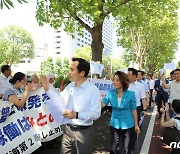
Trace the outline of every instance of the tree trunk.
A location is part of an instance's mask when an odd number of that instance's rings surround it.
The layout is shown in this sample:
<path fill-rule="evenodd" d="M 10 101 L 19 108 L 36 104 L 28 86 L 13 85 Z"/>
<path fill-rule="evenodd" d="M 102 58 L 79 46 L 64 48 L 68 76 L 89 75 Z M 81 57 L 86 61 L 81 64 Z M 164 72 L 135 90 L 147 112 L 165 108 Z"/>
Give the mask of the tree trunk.
<path fill-rule="evenodd" d="M 102 37 L 102 29 L 103 23 L 100 23 L 98 24 L 93 27 L 93 30 L 91 34 L 92 36 L 92 42 L 91 46 L 92 50 L 92 60 L 94 61 L 98 61 L 102 62 L 102 55 L 104 44 L 103 46 Z"/>

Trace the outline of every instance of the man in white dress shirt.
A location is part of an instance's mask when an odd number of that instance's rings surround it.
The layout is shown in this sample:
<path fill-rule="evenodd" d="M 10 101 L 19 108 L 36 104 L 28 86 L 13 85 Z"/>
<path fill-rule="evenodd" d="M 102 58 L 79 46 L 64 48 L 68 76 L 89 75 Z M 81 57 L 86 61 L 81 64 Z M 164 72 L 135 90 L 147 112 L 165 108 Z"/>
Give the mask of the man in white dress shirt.
<path fill-rule="evenodd" d="M 152 101 L 153 101 L 153 92 L 155 83 L 153 79 L 152 78 L 151 74 L 148 74 L 147 77 L 148 82 L 149 80 L 148 84 L 149 83 L 148 87 L 149 86 L 150 93 L 149 106 L 148 108 L 150 109 Z"/>
<path fill-rule="evenodd" d="M 137 81 L 143 85 L 145 89 L 146 94 L 146 98 L 147 106 L 149 105 L 149 90 L 147 82 L 143 80 L 143 76 L 144 72 L 140 70 L 138 70 Z"/>
<path fill-rule="evenodd" d="M 9 65 L 3 65 L 1 68 L 0 83 L 0 100 L 2 98 L 5 92 L 10 86 L 11 84 L 9 82 L 11 74 L 11 69 Z"/>
<path fill-rule="evenodd" d="M 64 95 L 66 99 L 65 102 L 67 103 L 65 111 L 62 113 L 63 117 L 63 121 L 62 121 L 64 133 L 62 138 L 61 153 L 64 154 L 92 154 L 93 136 L 93 120 L 99 118 L 101 111 L 101 104 L 100 93 L 96 86 L 88 81 L 87 78 L 90 68 L 90 64 L 85 60 L 81 58 L 72 58 L 72 61 L 70 65 L 69 76 L 71 83 L 65 87 L 65 88 L 61 93 L 61 95 Z M 52 90 L 46 78 L 42 75 L 41 80 L 44 88 L 47 94 L 51 99 L 57 97 L 57 93 Z"/>
<path fill-rule="evenodd" d="M 130 81 L 130 84 L 128 90 L 131 90 L 135 92 L 136 100 L 137 111 L 138 117 L 138 121 L 140 121 L 140 114 L 143 110 L 144 114 L 146 114 L 147 108 L 146 95 L 144 86 L 135 79 L 137 79 L 138 71 L 136 69 L 132 68 L 128 68 L 128 77 Z"/>

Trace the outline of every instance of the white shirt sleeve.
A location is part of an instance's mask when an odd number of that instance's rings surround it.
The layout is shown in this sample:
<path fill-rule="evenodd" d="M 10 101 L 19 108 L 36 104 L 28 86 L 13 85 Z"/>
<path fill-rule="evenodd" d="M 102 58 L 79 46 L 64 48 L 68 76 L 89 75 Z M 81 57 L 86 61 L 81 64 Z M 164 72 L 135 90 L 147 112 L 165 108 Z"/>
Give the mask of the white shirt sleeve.
<path fill-rule="evenodd" d="M 140 95 L 141 99 L 146 98 L 146 94 L 144 86 L 142 84 L 140 92 L 141 97 Z"/>
<path fill-rule="evenodd" d="M 51 85 L 50 88 L 47 92 L 46 90 L 46 93 L 50 99 L 58 97 L 60 93 L 55 92 L 55 91 Z"/>

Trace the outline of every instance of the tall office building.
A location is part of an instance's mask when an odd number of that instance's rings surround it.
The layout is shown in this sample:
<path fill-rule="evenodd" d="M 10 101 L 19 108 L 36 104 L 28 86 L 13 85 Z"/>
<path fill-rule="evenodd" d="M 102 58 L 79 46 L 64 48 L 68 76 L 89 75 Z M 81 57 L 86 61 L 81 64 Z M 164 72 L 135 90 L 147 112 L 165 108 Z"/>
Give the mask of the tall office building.
<path fill-rule="evenodd" d="M 73 38 L 65 32 L 64 33 L 63 28 L 59 28 L 61 29 L 56 30 L 54 35 L 55 40 L 54 43 L 55 47 L 54 48 L 56 49 L 55 52 L 57 55 L 64 57 L 68 57 L 69 58 L 73 56 L 78 48 L 86 46 L 91 46 L 92 38 L 90 33 L 85 29 L 82 30 L 82 36 L 77 33 L 76 31 L 75 36 L 74 38 Z M 112 31 L 113 27 L 112 26 L 112 21 L 107 19 L 104 22 L 103 27 L 103 31 L 102 38 L 104 46 L 104 50 L 109 51 L 107 52 L 112 53 L 112 48 L 113 44 L 112 42 L 113 38 Z M 93 23 L 86 18 L 82 19 L 91 27 L 93 26 Z"/>

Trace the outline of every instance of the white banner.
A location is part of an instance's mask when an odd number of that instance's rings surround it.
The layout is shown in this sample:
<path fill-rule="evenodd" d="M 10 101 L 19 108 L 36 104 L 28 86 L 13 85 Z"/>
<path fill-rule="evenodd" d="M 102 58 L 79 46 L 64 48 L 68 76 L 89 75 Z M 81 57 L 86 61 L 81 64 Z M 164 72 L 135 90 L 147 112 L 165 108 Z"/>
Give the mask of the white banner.
<path fill-rule="evenodd" d="M 0 153 L 7 154 L 15 154 L 13 153 L 22 154 L 27 154 L 31 153 L 41 146 L 40 137 L 40 135 L 35 132 L 35 131 L 28 122 L 22 112 L 19 112 L 16 107 L 9 102 L 2 102 L 1 100 L 0 105 L 0 148 L 1 152 Z"/>
<path fill-rule="evenodd" d="M 164 65 L 164 69 L 169 69 L 173 70 L 176 69 L 176 64 L 174 63 L 165 63 Z"/>
<path fill-rule="evenodd" d="M 11 154 L 17 152 L 15 153 L 20 153 L 27 154 L 31 153 L 41 146 L 40 140 L 42 142 L 49 141 L 63 134 L 62 130 L 61 125 L 56 124 L 54 119 L 51 114 L 47 106 L 44 102 L 50 100 L 44 90 L 41 88 L 34 91 L 30 94 L 28 99 L 24 107 L 20 108 L 13 105 L 12 103 L 3 101 L 0 100 L 0 149 L 2 149 L 3 153 Z M 88 79 L 95 84 L 100 91 L 102 99 L 104 98 L 108 90 L 113 89 L 112 81 L 110 80 L 92 79 Z"/>
<path fill-rule="evenodd" d="M 99 74 L 101 78 L 102 75 L 102 72 L 104 68 L 105 67 L 101 64 L 97 62 L 91 61 L 90 62 L 90 70 L 91 74 Z"/>
<path fill-rule="evenodd" d="M 27 119 L 31 125 L 40 136 L 41 138 L 41 142 L 44 142 L 49 141 L 63 134 L 62 130 L 61 125 L 57 125 L 54 120 L 54 119 L 47 106 L 44 102 L 47 100 L 49 100 L 49 98 L 42 87 L 32 92 L 29 97 L 27 101 L 25 106 L 23 108 L 19 108 L 24 114 Z"/>
<path fill-rule="evenodd" d="M 56 124 L 48 108 L 44 102 L 49 99 L 43 88 L 40 88 L 30 93 L 29 97 L 24 107 L 20 108 L 15 106 L 11 103 L 7 101 L 0 101 L 0 150 L 1 148 L 5 149 L 6 153 L 14 153 L 11 151 L 16 150 L 20 150 L 23 154 L 27 151 L 28 154 L 37 149 L 41 144 L 41 142 L 44 142 L 49 141 L 63 134 L 63 132 L 61 126 Z M 26 150 L 23 151 L 22 146 L 25 146 Z M 39 144 L 34 144 L 37 143 Z"/>
<path fill-rule="evenodd" d="M 107 80 L 97 79 L 91 78 L 93 79 L 89 78 L 89 81 L 95 84 L 95 85 L 100 91 L 102 100 L 104 97 L 105 97 L 108 90 L 112 90 L 113 89 L 113 85 L 111 80 Z"/>

